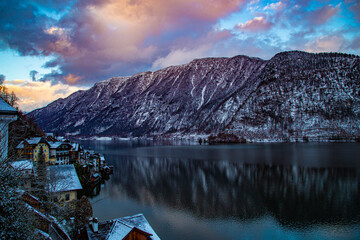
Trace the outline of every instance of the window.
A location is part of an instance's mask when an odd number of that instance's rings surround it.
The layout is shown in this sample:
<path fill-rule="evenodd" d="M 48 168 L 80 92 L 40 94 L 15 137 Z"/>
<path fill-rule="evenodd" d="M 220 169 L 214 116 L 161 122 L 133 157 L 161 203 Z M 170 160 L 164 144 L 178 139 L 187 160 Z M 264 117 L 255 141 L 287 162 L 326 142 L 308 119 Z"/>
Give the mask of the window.
<path fill-rule="evenodd" d="M 65 201 L 69 201 L 70 199 L 70 194 L 66 194 L 65 197 Z"/>

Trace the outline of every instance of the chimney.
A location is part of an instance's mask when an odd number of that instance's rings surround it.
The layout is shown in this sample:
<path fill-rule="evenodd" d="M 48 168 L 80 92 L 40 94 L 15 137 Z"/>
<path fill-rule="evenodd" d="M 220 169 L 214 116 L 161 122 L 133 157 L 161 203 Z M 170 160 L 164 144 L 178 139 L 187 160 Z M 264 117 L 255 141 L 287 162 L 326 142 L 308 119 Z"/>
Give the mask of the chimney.
<path fill-rule="evenodd" d="M 92 222 L 93 232 L 97 233 L 98 231 L 98 219 L 96 218 L 94 218 Z"/>

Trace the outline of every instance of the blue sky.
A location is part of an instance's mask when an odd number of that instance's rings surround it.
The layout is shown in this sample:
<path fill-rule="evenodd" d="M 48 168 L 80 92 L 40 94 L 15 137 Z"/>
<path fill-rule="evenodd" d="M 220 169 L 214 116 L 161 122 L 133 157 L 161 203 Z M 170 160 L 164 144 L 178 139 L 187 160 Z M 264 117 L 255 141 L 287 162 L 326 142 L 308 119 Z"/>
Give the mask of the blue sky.
<path fill-rule="evenodd" d="M 360 2 L 355 0 L 337 1 L 324 0 L 314 1 L 305 0 L 299 1 L 283 0 L 277 1 L 243 0 L 58 0 L 9 0 L 0 2 L 0 74 L 5 75 L 5 84 L 20 97 L 19 107 L 26 111 L 43 106 L 59 97 L 64 97 L 77 90 L 89 88 L 93 83 L 115 76 L 128 76 L 142 71 L 155 70 L 168 66 L 186 63 L 195 58 L 245 55 L 269 59 L 279 51 L 300 50 L 311 52 L 343 52 L 360 55 Z"/>

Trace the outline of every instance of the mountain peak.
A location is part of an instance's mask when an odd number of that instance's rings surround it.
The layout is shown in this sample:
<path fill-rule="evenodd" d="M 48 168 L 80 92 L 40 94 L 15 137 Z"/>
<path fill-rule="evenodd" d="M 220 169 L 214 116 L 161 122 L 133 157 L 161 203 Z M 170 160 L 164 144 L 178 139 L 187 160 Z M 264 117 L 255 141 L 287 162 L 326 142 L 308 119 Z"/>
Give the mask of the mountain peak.
<path fill-rule="evenodd" d="M 143 72 L 130 77 L 111 78 L 96 84 L 89 90 L 74 94 L 65 99 L 30 113 L 46 131 L 55 131 L 77 135 L 127 136 L 139 136 L 181 134 L 216 134 L 220 132 L 230 133 L 250 139 L 275 138 L 288 138 L 346 136 L 360 135 L 360 89 L 359 84 L 360 66 L 353 61 L 360 61 L 358 56 L 336 53 L 326 53 L 316 54 L 297 51 L 278 53 L 268 61 L 241 55 L 230 58 L 210 58 L 196 59 L 187 64 L 169 67 L 153 72 Z"/>

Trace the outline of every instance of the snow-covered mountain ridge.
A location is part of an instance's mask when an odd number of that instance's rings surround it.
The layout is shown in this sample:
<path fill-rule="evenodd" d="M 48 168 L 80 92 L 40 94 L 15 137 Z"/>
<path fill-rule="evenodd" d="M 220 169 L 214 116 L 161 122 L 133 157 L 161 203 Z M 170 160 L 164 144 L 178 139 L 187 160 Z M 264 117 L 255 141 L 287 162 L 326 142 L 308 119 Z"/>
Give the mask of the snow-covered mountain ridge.
<path fill-rule="evenodd" d="M 76 92 L 65 99 L 59 99 L 42 108 L 29 113 L 45 131 L 67 133 L 84 136 L 118 136 L 125 137 L 134 136 L 206 134 L 215 134 L 221 132 L 231 133 L 250 139 L 265 139 L 315 137 L 351 137 L 360 135 L 360 56 L 337 53 L 328 53 L 314 54 L 295 51 L 279 53 L 267 61 L 261 59 L 244 56 L 237 56 L 230 58 L 213 58 L 197 59 L 187 64 L 169 67 L 155 72 L 143 72 L 130 77 L 113 78 L 97 83 L 89 90 Z"/>

